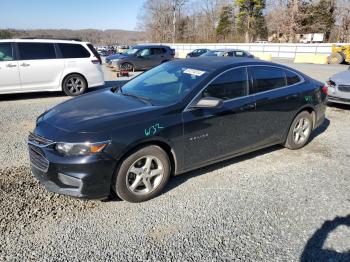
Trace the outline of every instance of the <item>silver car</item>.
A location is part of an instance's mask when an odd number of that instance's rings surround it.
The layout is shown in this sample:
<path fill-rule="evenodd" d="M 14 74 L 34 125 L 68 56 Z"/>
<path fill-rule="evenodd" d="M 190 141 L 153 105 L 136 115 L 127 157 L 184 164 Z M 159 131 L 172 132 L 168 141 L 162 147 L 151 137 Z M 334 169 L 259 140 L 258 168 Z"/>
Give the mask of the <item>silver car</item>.
<path fill-rule="evenodd" d="M 345 104 L 349 104 L 350 106 L 350 68 L 349 66 L 349 70 L 335 74 L 327 81 L 328 93 L 328 102 Z"/>

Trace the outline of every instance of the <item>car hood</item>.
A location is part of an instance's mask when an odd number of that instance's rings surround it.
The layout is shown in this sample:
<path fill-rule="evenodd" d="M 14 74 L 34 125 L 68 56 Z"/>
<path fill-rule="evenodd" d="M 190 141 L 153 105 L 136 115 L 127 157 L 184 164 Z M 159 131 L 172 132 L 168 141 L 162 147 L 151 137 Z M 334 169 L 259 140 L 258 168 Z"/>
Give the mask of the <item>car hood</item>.
<path fill-rule="evenodd" d="M 336 83 L 336 84 L 349 85 L 350 85 L 350 70 L 346 70 L 348 71 L 344 71 L 336 74 L 331 77 L 330 79 Z"/>
<path fill-rule="evenodd" d="M 156 109 L 158 106 L 152 106 L 145 103 L 134 98 L 115 93 L 110 89 L 104 89 L 106 90 L 99 91 L 71 99 L 56 106 L 38 118 L 37 125 L 44 124 L 48 124 L 63 131 L 83 133 L 96 133 L 117 128 L 130 122 L 130 116 L 135 115 L 142 117 L 143 114 Z"/>

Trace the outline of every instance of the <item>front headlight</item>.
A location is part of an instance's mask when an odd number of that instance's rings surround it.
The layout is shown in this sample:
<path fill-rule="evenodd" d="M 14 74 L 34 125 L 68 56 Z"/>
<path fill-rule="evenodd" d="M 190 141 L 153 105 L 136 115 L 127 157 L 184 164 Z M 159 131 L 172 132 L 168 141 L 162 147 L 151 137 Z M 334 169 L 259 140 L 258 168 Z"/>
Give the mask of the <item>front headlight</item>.
<path fill-rule="evenodd" d="M 72 156 L 79 156 L 84 155 L 95 154 L 103 151 L 107 146 L 110 142 L 108 141 L 104 141 L 106 142 L 92 143 L 88 142 L 84 143 L 57 143 L 55 147 L 55 148 L 60 154 Z"/>

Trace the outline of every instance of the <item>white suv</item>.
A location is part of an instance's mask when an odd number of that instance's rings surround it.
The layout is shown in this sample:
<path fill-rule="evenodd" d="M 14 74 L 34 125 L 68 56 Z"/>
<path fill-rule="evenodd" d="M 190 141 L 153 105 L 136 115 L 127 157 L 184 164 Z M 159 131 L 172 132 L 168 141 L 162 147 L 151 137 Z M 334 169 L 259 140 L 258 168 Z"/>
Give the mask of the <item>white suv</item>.
<path fill-rule="evenodd" d="M 0 40 L 0 94 L 29 92 L 42 91 L 56 91 L 63 90 L 65 94 L 72 96 L 76 96 L 85 92 L 88 87 L 104 86 L 104 78 L 101 66 L 101 59 L 94 47 L 89 43 L 72 40 L 34 39 L 12 39 L 10 40 Z"/>

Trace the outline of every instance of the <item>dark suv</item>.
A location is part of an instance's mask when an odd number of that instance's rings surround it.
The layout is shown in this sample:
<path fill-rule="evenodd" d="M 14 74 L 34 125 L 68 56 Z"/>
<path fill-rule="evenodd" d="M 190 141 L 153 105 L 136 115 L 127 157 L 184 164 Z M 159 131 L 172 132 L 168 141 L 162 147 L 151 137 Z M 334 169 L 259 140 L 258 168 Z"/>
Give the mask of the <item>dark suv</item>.
<path fill-rule="evenodd" d="M 175 51 L 168 46 L 158 45 L 139 45 L 131 48 L 122 54 L 117 54 L 106 58 L 106 62 L 110 64 L 110 66 L 120 69 L 131 71 L 136 70 L 147 70 L 159 65 L 163 63 L 174 59 Z"/>

